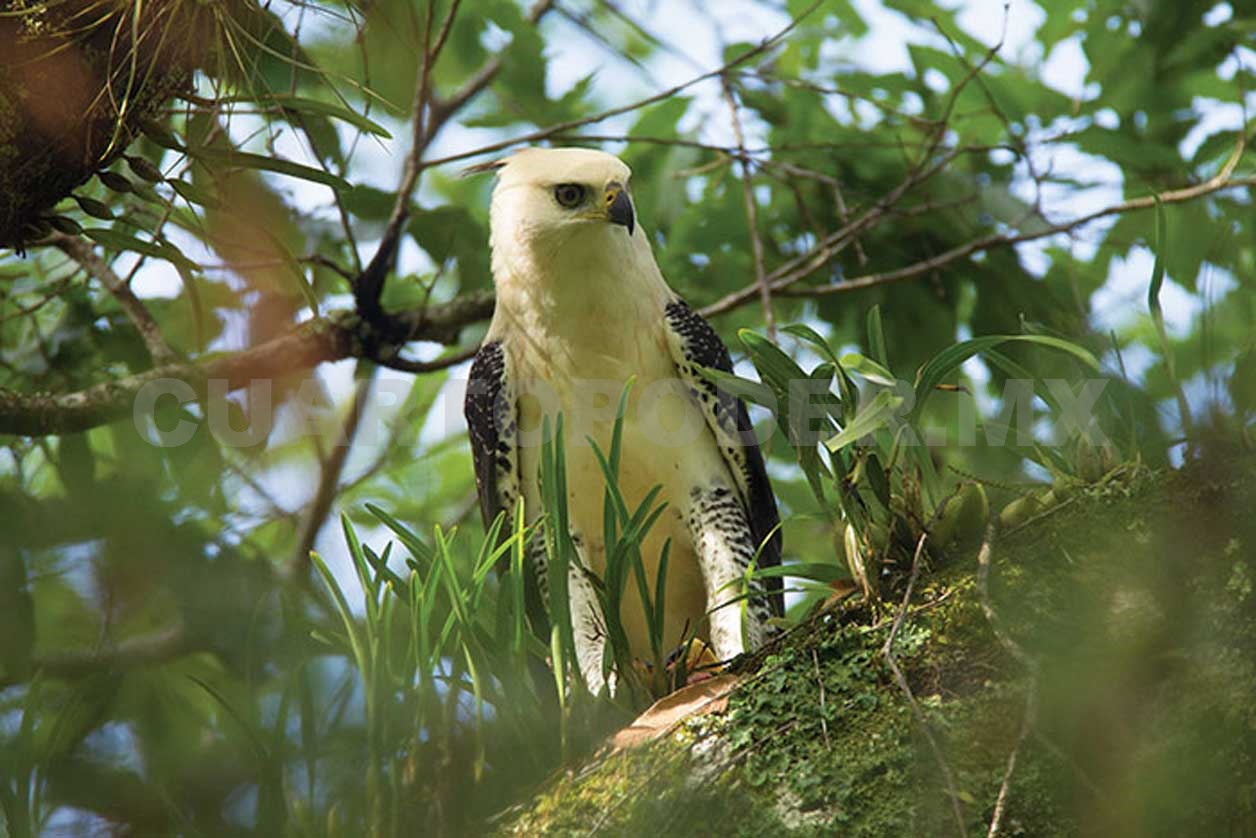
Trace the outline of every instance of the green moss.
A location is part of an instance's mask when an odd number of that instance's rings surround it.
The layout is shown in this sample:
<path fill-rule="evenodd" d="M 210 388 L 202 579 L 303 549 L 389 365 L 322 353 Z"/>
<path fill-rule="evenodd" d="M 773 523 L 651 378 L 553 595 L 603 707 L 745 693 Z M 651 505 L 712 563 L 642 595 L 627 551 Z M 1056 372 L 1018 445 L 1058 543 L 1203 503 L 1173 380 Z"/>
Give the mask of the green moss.
<path fill-rule="evenodd" d="M 1003 835 L 1025 835 L 1126 834 L 1245 834 L 1256 828 L 1256 604 L 1250 581 L 1256 526 L 1248 512 L 1256 501 L 1256 481 L 1235 464 L 1223 470 L 1161 475 L 1132 470 L 1079 493 L 1030 526 L 995 543 L 991 603 L 1007 631 L 1037 662 L 1038 721 L 1019 749 L 1006 800 Z M 606 758 L 551 787 L 511 824 L 521 834 L 587 833 L 595 824 L 604 834 L 836 834 L 856 836 L 955 834 L 954 815 L 942 770 L 882 654 L 891 620 L 853 611 L 828 614 L 793 632 L 778 646 L 755 660 L 724 715 L 699 718 L 655 746 Z M 899 633 L 894 652 L 951 772 L 969 832 L 984 835 L 1023 722 L 1031 678 L 991 632 L 974 579 L 975 563 L 970 556 L 928 574 Z"/>

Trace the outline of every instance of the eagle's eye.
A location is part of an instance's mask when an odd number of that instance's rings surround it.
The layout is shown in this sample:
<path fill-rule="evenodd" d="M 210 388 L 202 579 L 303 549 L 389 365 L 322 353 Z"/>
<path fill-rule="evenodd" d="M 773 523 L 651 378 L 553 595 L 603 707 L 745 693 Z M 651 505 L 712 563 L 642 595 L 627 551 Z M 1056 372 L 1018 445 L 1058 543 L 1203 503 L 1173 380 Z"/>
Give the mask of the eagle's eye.
<path fill-rule="evenodd" d="M 570 183 L 558 184 L 554 189 L 554 195 L 556 200 L 562 207 L 570 209 L 580 205 L 584 200 L 586 192 L 585 187 L 579 184 Z"/>

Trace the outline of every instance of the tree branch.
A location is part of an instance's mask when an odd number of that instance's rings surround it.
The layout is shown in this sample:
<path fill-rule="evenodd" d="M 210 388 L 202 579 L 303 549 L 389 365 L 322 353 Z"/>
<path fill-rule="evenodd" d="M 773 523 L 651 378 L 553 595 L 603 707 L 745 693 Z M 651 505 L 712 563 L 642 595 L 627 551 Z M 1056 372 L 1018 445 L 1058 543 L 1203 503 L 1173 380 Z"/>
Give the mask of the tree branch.
<path fill-rule="evenodd" d="M 185 381 L 201 392 L 205 380 L 224 379 L 229 391 L 244 388 L 253 380 L 280 377 L 327 362 L 352 357 L 369 357 L 360 339 L 361 320 L 355 313 L 341 310 L 307 322 L 278 337 L 254 347 L 192 363 L 167 364 L 148 371 L 69 393 L 21 393 L 0 388 L 0 434 L 39 436 L 79 432 L 125 418 L 132 411 L 137 394 L 147 384 L 164 378 Z M 462 297 L 441 305 L 432 305 L 397 317 L 404 326 L 403 339 L 455 343 L 463 326 L 486 319 L 493 310 L 493 296 L 485 292 Z"/>
<path fill-rule="evenodd" d="M 1021 724 L 1015 742 L 1009 754 L 987 833 L 987 838 L 998 838 L 1010 793 L 1011 782 L 1015 771 L 1019 754 L 1026 740 L 1035 727 L 1038 707 L 1039 667 L 1037 662 L 1008 632 L 995 612 L 990 596 L 989 584 L 992 545 L 994 541 L 996 528 L 992 522 L 988 527 L 977 557 L 978 566 L 977 585 L 982 609 L 987 621 L 1000 644 L 1027 669 L 1029 680 L 1026 690 L 1026 702 Z"/>
<path fill-rule="evenodd" d="M 892 283 L 931 272 L 958 260 L 974 254 L 1070 232 L 1105 217 L 1153 208 L 1158 201 L 1163 204 L 1184 203 L 1219 191 L 1256 186 L 1256 175 L 1236 178 L 1214 178 L 1193 186 L 1122 202 L 1065 222 L 1048 225 L 1036 231 L 1009 235 L 996 235 L 974 240 L 932 257 L 895 270 L 863 275 L 841 282 L 816 287 L 789 289 L 790 285 L 802 278 L 819 266 L 791 271 L 775 278 L 770 287 L 775 293 L 785 296 L 802 296 L 809 297 L 850 292 L 870 287 Z"/>
<path fill-rule="evenodd" d="M 456 91 L 447 98 L 433 98 L 430 109 L 431 118 L 429 134 L 434 135 L 445 123 L 452 116 L 489 85 L 501 70 L 503 63 L 501 56 L 497 56 L 487 62 Z M 542 17 L 554 7 L 554 0 L 540 0 L 532 6 L 527 15 L 527 20 L 534 25 L 538 23 Z"/>
<path fill-rule="evenodd" d="M 916 185 L 929 179 L 946 167 L 960 152 L 956 150 L 939 156 L 931 165 L 913 168 L 899 185 L 887 193 L 871 207 L 857 218 L 829 234 L 812 249 L 791 259 L 767 275 L 770 290 L 785 288 L 831 261 L 864 231 L 871 228 L 883 217 L 891 213 L 902 197 Z M 708 317 L 729 311 L 757 295 L 759 285 L 750 284 L 703 308 L 701 313 Z"/>
<path fill-rule="evenodd" d="M 289 562 L 288 571 L 290 576 L 294 577 L 305 572 L 308 566 L 310 553 L 331 509 L 332 504 L 339 491 L 342 474 L 372 392 L 377 368 L 373 363 L 363 376 L 362 366 L 363 362 L 359 361 L 353 397 L 339 437 L 335 441 L 330 455 L 321 462 L 319 483 L 300 528 L 297 545 Z"/>
<path fill-rule="evenodd" d="M 722 93 L 730 112 L 730 119 L 737 146 L 744 206 L 750 240 L 755 279 L 765 320 L 765 327 L 769 339 L 775 339 L 775 319 L 772 307 L 772 297 L 765 270 L 763 243 L 759 233 L 757 205 L 752 182 L 752 169 L 746 146 L 738 105 L 728 76 L 721 76 Z"/>
<path fill-rule="evenodd" d="M 914 587 L 918 577 L 920 561 L 928 534 L 922 534 L 916 544 L 911 571 L 904 597 L 892 624 L 890 632 L 882 649 L 882 653 L 900 689 L 904 694 L 912 713 L 923 732 L 941 771 L 959 834 L 966 837 L 965 818 L 953 771 L 933 733 L 932 727 L 920 707 L 905 676 L 898 665 L 893 650 L 894 643 L 909 608 Z"/>
<path fill-rule="evenodd" d="M 116 274 L 107 262 L 98 256 L 91 245 L 81 237 L 54 232 L 49 238 L 49 242 L 65 253 L 82 267 L 111 293 L 139 333 L 155 366 L 177 362 L 178 357 L 165 340 L 157 324 L 143 303 L 132 291 L 129 284 Z"/>
<path fill-rule="evenodd" d="M 66 679 L 82 678 L 103 671 L 117 672 L 170 661 L 196 650 L 181 625 L 156 634 L 137 637 L 100 650 L 55 653 L 31 659 L 31 669 L 47 677 Z M 20 681 L 3 676 L 0 680 L 0 689 Z"/>
<path fill-rule="evenodd" d="M 780 30 L 721 66 L 667 89 L 629 104 L 603 111 L 599 113 L 557 124 L 523 135 L 444 157 L 425 161 L 425 167 L 435 167 L 497 152 L 517 145 L 531 143 L 569 132 L 584 125 L 595 124 L 625 113 L 629 113 L 670 98 L 685 90 L 705 81 L 722 76 L 729 71 L 778 45 L 804 19 L 820 6 L 822 0 L 817 0 Z"/>
<path fill-rule="evenodd" d="M 488 61 L 450 99 L 442 100 L 434 96 L 431 85 L 432 70 L 448 40 L 460 3 L 453 0 L 433 43 L 432 36 L 432 7 L 428 9 L 423 57 L 420 63 L 412 111 L 411 148 L 406 157 L 402 176 L 391 213 L 373 257 L 353 283 L 356 308 L 368 325 L 383 333 L 384 343 L 395 338 L 398 324 L 380 307 L 380 298 L 387 275 L 394 265 L 404 226 L 409 216 L 411 200 L 422 171 L 432 165 L 423 160 L 423 156 L 445 123 L 492 81 L 501 70 L 503 60 L 498 56 Z M 534 25 L 553 6 L 553 0 L 542 0 L 534 5 L 527 17 Z M 375 346 L 370 346 L 369 354 L 375 356 Z"/>

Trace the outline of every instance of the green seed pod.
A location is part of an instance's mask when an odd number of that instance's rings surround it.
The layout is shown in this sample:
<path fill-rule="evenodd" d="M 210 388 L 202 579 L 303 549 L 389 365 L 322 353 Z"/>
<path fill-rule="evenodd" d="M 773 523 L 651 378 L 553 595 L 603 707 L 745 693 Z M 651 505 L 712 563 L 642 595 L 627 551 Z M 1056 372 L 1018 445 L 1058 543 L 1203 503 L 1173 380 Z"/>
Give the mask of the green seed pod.
<path fill-rule="evenodd" d="M 984 537 L 990 514 L 989 502 L 983 485 L 974 482 L 966 485 L 956 500 L 959 504 L 954 534 L 956 544 L 963 546 L 979 543 Z"/>
<path fill-rule="evenodd" d="M 130 181 L 122 175 L 109 171 L 97 172 L 97 178 L 108 188 L 114 191 L 122 193 L 128 193 L 133 191 L 133 187 Z"/>
<path fill-rule="evenodd" d="M 142 179 L 151 183 L 156 183 L 164 181 L 164 177 L 161 171 L 149 161 L 141 157 L 131 156 L 129 155 L 125 158 L 132 172 Z"/>
<path fill-rule="evenodd" d="M 75 221 L 69 217 L 61 216 L 50 216 L 43 219 L 54 229 L 66 235 L 78 235 L 82 233 L 82 227 Z"/>
<path fill-rule="evenodd" d="M 53 228 L 47 219 L 39 219 L 27 223 L 22 230 L 23 238 L 28 241 L 43 239 L 53 232 Z"/>
<path fill-rule="evenodd" d="M 1052 491 L 1057 499 L 1061 501 L 1067 500 L 1075 494 L 1077 490 L 1077 486 L 1075 482 L 1067 478 L 1061 477 L 1053 481 Z"/>
<path fill-rule="evenodd" d="M 971 545 L 978 542 L 983 536 L 989 516 L 989 504 L 984 488 L 980 483 L 970 482 L 962 485 L 959 491 L 948 501 L 931 533 L 931 540 L 934 545 L 942 548 Z"/>
<path fill-rule="evenodd" d="M 141 130 L 147 138 L 157 145 L 171 150 L 182 151 L 185 150 L 180 142 L 161 124 L 150 120 L 145 120 L 140 123 Z"/>
<path fill-rule="evenodd" d="M 1039 498 L 1035 495 L 1030 494 L 1021 497 L 1013 501 L 1003 508 L 999 517 L 1000 526 L 1006 529 L 1014 528 L 1023 524 L 1044 510 Z"/>
<path fill-rule="evenodd" d="M 113 220 L 114 216 L 109 207 L 101 201 L 89 197 L 74 195 L 74 199 L 82 210 L 86 214 L 99 219 L 106 220 Z"/>

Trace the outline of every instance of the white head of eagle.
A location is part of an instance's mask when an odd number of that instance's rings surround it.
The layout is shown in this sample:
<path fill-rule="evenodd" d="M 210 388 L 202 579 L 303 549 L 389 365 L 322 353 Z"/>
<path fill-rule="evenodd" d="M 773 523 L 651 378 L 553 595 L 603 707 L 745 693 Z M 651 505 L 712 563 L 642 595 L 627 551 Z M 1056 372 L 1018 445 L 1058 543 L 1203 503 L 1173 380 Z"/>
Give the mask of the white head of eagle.
<path fill-rule="evenodd" d="M 582 568 L 573 567 L 567 581 L 580 670 L 590 690 L 614 689 L 614 675 L 605 664 L 606 626 L 591 576 L 605 572 L 604 474 L 590 442 L 607 452 L 621 392 L 631 379 L 623 432 L 618 488 L 631 510 L 658 486 L 657 501 L 667 505 L 640 544 L 651 593 L 664 549 L 668 556 L 663 613 L 664 648 L 671 650 L 693 634 L 707 642 L 717 658 L 725 661 L 758 645 L 768 633 L 768 619 L 782 608 L 777 580 L 752 581 L 748 597 L 742 597 L 747 568 L 780 564 L 777 509 L 745 407 L 701 376 L 701 366 L 732 371 L 728 351 L 710 326 L 671 290 L 661 275 L 631 198 L 629 168 L 615 156 L 594 150 L 530 148 L 489 166 L 497 171 L 490 216 L 493 277 L 497 295 L 493 320 L 472 369 L 465 406 L 484 520 L 513 512 L 521 496 L 529 524 L 542 514 L 538 476 L 542 421 L 563 414 L 567 444 L 568 519 Z M 634 655 L 650 658 L 649 629 L 635 583 L 627 584 L 619 616 Z M 543 594 L 548 588 L 544 551 L 530 551 Z"/>

